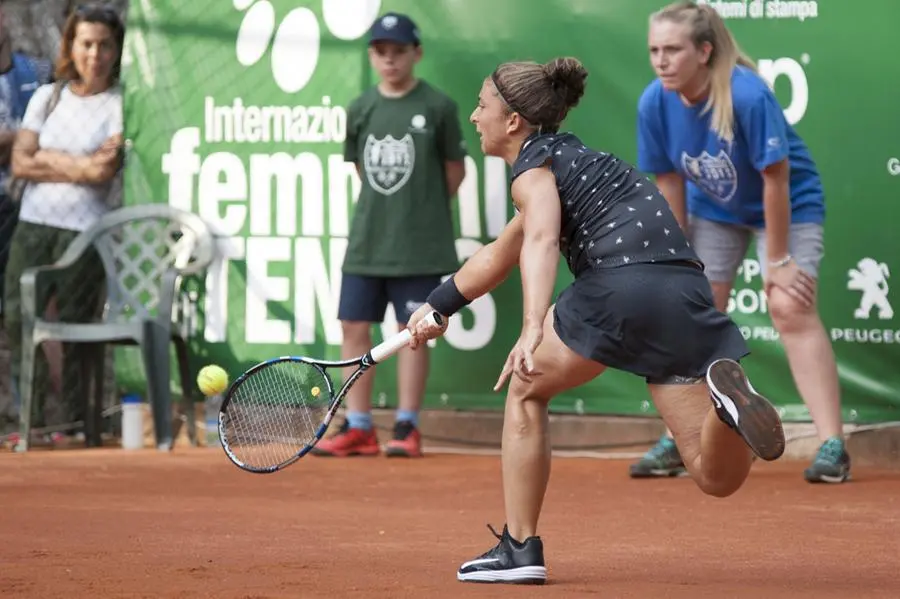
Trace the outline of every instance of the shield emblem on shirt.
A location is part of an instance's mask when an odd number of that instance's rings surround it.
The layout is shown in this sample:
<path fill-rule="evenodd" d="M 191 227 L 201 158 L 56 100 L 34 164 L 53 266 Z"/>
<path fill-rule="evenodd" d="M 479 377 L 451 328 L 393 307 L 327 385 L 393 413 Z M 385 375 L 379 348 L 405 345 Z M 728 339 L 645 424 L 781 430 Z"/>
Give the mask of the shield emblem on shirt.
<path fill-rule="evenodd" d="M 736 169 L 730 157 L 723 149 L 715 156 L 710 155 L 707 151 L 703 151 L 698 157 L 692 157 L 683 151 L 681 160 L 683 172 L 703 191 L 713 199 L 723 203 L 729 202 L 736 193 L 738 184 Z"/>
<path fill-rule="evenodd" d="M 412 136 L 408 133 L 398 140 L 389 135 L 379 139 L 370 134 L 367 138 L 364 150 L 364 166 L 367 179 L 372 188 L 385 195 L 392 195 L 406 184 L 412 173 L 415 161 L 415 146 Z"/>

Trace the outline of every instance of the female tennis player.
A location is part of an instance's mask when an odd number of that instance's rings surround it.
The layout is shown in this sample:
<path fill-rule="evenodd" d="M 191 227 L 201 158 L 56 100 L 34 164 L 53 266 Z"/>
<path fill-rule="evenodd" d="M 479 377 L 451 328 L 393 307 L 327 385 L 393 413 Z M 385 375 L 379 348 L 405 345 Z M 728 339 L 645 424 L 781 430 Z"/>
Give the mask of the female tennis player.
<path fill-rule="evenodd" d="M 547 433 L 548 404 L 556 394 L 590 381 L 610 366 L 646 378 L 655 406 L 671 430 L 697 485 L 705 493 L 723 498 L 735 492 L 747 477 L 754 453 L 767 461 L 779 458 L 785 446 L 780 418 L 771 404 L 753 390 L 737 361 L 749 352 L 737 325 L 715 308 L 710 284 L 663 196 L 651 181 L 614 155 L 589 149 L 574 134 L 557 132 L 561 122 L 584 94 L 587 71 L 576 58 L 558 58 L 547 64 L 509 63 L 501 65 L 483 83 L 471 120 L 480 136 L 483 153 L 504 158 L 512 167 L 512 197 L 518 212 L 496 240 L 484 247 L 433 292 L 409 322 L 414 348 L 444 330 L 421 319 L 433 309 L 447 317 L 498 285 L 518 262 L 521 268 L 524 303 L 523 329 L 501 372 L 495 390 L 510 380 L 506 401 L 502 448 L 502 468 L 507 522 L 495 548 L 461 566 L 456 577 L 463 581 L 543 583 L 546 577 L 542 543 L 536 532 L 550 470 L 550 445 Z M 575 279 L 550 307 L 561 250 Z"/>
<path fill-rule="evenodd" d="M 677 1 L 651 16 L 648 39 L 650 61 L 658 77 L 643 92 L 638 109 L 638 168 L 656 175 L 656 182 L 680 224 L 686 227 L 691 244 L 705 265 L 717 307 L 725 312 L 736 274 L 754 237 L 772 323 L 779 332 L 798 391 L 810 411 L 821 441 L 819 452 L 803 474 L 809 482 L 844 482 L 850 475 L 850 459 L 843 440 L 839 385 L 834 352 L 816 307 L 816 281 L 823 252 L 824 193 L 817 169 L 805 145 L 788 122 L 772 91 L 739 47 L 720 16 L 712 6 Z M 668 474 L 670 468 L 679 468 L 678 452 L 665 437 L 632 470 L 633 475 L 648 471 Z"/>

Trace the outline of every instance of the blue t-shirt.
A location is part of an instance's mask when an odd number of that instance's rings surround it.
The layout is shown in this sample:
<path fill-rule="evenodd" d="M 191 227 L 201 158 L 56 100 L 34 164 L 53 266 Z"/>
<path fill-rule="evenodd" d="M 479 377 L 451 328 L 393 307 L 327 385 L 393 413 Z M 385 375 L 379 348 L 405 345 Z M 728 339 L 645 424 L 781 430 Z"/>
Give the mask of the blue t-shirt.
<path fill-rule="evenodd" d="M 14 131 L 18 129 L 28 104 L 33 94 L 38 87 L 49 80 L 51 65 L 48 61 L 33 58 L 20 53 L 12 53 L 12 67 L 5 73 L 0 74 L 0 129 Z M 10 172 L 10 164 L 0 166 L 0 196 L 5 192 L 5 185 Z"/>
<path fill-rule="evenodd" d="M 711 127 L 712 110 L 701 115 L 706 102 L 687 107 L 677 92 L 664 90 L 659 80 L 653 81 L 640 97 L 638 112 L 638 168 L 647 173 L 679 173 L 686 181 L 687 212 L 691 215 L 710 220 L 753 227 L 764 227 L 762 170 L 788 157 L 790 166 L 790 198 L 793 223 L 823 223 L 825 213 L 824 196 L 818 171 L 804 143 L 788 123 L 774 94 L 762 78 L 747 67 L 737 66 L 732 75 L 732 91 L 734 111 L 734 140 L 731 145 L 718 137 Z"/>

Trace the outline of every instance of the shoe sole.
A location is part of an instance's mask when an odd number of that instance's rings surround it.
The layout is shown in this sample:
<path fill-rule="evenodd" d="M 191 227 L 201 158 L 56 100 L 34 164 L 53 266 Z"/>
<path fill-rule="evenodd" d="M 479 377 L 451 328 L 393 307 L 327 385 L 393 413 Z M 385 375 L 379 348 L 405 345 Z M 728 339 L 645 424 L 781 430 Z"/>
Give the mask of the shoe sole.
<path fill-rule="evenodd" d="M 363 451 L 355 450 L 344 452 L 321 450 L 314 447 L 314 448 L 310 450 L 310 454 L 319 457 L 371 457 L 376 456 L 380 453 L 380 449 L 376 447 L 374 450 L 369 450 Z"/>
<path fill-rule="evenodd" d="M 776 409 L 768 400 L 753 389 L 743 369 L 737 362 L 727 359 L 715 361 L 709 368 L 706 379 L 710 390 L 734 422 L 734 427 L 754 453 L 763 460 L 774 461 L 783 455 L 785 448 L 785 438 L 781 420 Z"/>
<path fill-rule="evenodd" d="M 546 567 L 542 566 L 523 566 L 525 567 L 514 568 L 503 570 L 474 572 L 465 574 L 457 572 L 457 580 L 463 582 L 520 584 L 525 585 L 543 585 L 546 581 Z"/>
<path fill-rule="evenodd" d="M 654 470 L 636 472 L 632 471 L 629 472 L 630 477 L 634 479 L 661 478 L 668 478 L 685 476 L 688 474 L 686 468 L 677 468 L 675 469 L 652 469 Z"/>
<path fill-rule="evenodd" d="M 390 447 L 385 448 L 385 457 L 391 457 L 414 458 L 423 457 L 423 454 L 420 452 L 416 453 L 412 453 L 402 448 Z"/>
<path fill-rule="evenodd" d="M 849 473 L 841 476 L 835 476 L 821 475 L 811 476 L 805 475 L 804 477 L 807 482 L 814 484 L 826 483 L 827 484 L 841 484 L 850 481 L 851 477 Z"/>
<path fill-rule="evenodd" d="M 387 457 L 393 457 L 414 458 L 423 456 L 420 443 L 407 443 L 406 439 L 397 440 L 395 439 L 387 442 L 384 446 L 384 452 Z"/>

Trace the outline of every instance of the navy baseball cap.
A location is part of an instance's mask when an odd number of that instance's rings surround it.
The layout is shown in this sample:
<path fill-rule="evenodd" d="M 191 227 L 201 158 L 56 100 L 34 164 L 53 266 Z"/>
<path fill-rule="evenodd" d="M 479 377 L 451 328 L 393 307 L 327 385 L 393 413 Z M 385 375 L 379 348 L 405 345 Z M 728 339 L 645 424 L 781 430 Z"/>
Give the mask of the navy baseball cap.
<path fill-rule="evenodd" d="M 412 44 L 418 47 L 421 43 L 417 26 L 410 17 L 399 13 L 389 12 L 377 19 L 373 24 L 370 30 L 370 44 L 379 41 L 388 41 L 403 44 Z"/>

